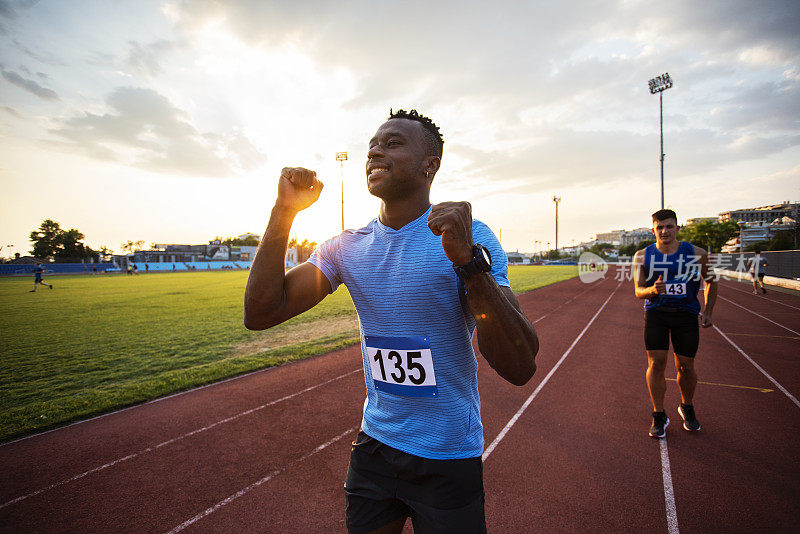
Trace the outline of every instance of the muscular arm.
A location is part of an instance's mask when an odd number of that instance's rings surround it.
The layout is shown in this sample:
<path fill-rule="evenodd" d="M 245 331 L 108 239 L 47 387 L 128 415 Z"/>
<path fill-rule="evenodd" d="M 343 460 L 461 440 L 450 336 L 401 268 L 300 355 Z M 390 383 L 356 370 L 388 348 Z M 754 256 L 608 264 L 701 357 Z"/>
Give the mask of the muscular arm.
<path fill-rule="evenodd" d="M 515 296 L 509 287 L 500 287 L 489 273 L 481 273 L 466 279 L 467 301 L 471 312 L 476 319 L 478 344 L 482 355 L 501 377 L 513 384 L 520 386 L 528 382 L 536 370 L 535 358 L 539 348 L 538 337 L 533 326 L 522 311 Z"/>
<path fill-rule="evenodd" d="M 647 299 L 666 292 L 666 285 L 660 275 L 658 279 L 651 287 L 646 285 L 647 277 L 644 266 L 644 249 L 636 252 L 633 259 L 634 264 L 633 269 L 635 296 L 640 299 Z"/>
<path fill-rule="evenodd" d="M 284 262 L 290 229 L 296 214 L 316 201 L 324 185 L 316 179 L 315 172 L 304 169 L 283 169 L 279 183 L 279 193 L 266 230 L 257 252 L 250 271 L 245 291 L 244 316 L 245 327 L 252 330 L 262 330 L 278 324 L 309 309 L 321 301 L 332 290 L 329 281 L 315 265 L 304 263 L 285 273 Z"/>
<path fill-rule="evenodd" d="M 470 276 L 465 282 L 468 306 L 476 319 L 480 352 L 501 377 L 515 385 L 525 385 L 536 371 L 535 359 L 539 346 L 535 330 L 520 308 L 516 298 L 509 288 L 499 287 L 489 272 Z M 465 202 L 445 202 L 432 207 L 429 217 L 429 226 L 434 234 L 441 236 L 444 252 L 455 265 L 464 265 L 472 260 L 472 221 L 471 206 Z"/>
<path fill-rule="evenodd" d="M 704 292 L 704 307 L 700 319 L 702 328 L 706 328 L 712 326 L 712 314 L 716 301 L 717 296 L 718 284 L 716 276 L 713 272 L 709 265 L 707 252 L 699 247 L 695 247 L 695 252 L 700 256 L 699 261 L 701 268 L 701 275 L 705 283 Z"/>

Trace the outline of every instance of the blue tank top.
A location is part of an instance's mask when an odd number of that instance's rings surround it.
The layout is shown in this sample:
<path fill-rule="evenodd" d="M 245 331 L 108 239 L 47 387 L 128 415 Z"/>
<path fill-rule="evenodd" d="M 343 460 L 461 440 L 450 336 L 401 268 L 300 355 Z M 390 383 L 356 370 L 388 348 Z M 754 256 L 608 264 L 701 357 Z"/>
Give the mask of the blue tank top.
<path fill-rule="evenodd" d="M 674 308 L 699 314 L 701 307 L 697 297 L 701 282 L 701 266 L 699 262 L 700 257 L 695 255 L 694 246 L 690 243 L 681 241 L 678 249 L 674 254 L 665 255 L 658 250 L 655 243 L 645 248 L 644 266 L 647 286 L 653 286 L 660 275 L 667 286 L 667 293 L 659 295 L 645 300 L 644 306 L 645 310 L 649 310 L 664 307 Z"/>

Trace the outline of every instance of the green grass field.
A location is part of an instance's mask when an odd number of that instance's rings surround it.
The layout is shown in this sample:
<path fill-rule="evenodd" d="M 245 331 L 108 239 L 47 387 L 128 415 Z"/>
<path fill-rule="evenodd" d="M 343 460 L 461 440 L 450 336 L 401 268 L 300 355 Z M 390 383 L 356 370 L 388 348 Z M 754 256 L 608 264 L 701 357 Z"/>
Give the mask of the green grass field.
<path fill-rule="evenodd" d="M 261 332 L 251 332 L 242 327 L 243 295 L 247 272 L 241 271 L 170 273 L 131 276 L 117 275 L 44 277 L 55 289 L 40 288 L 31 294 L 32 278 L 0 278 L 0 359 L 0 442 L 261 368 L 334 350 L 358 341 L 357 317 L 347 290 L 342 287 L 315 308 L 275 328 Z M 520 293 L 578 275 L 576 266 L 531 267 L 512 266 L 509 275 L 514 291 Z"/>

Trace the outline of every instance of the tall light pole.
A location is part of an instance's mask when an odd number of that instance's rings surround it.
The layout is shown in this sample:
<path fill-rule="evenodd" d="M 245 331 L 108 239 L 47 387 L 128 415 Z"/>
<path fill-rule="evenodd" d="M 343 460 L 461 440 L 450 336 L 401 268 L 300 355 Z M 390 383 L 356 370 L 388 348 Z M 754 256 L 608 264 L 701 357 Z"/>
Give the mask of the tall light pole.
<path fill-rule="evenodd" d="M 663 132 L 663 91 L 672 87 L 673 83 L 668 73 L 666 73 L 649 80 L 649 86 L 651 94 L 659 93 L 660 123 L 660 147 L 661 183 L 661 209 L 664 209 L 664 161 Z"/>
<path fill-rule="evenodd" d="M 740 236 L 739 240 L 740 246 L 740 263 L 744 263 L 744 247 L 743 232 L 746 225 L 746 221 L 738 221 L 737 224 L 740 230 Z"/>
<path fill-rule="evenodd" d="M 344 189 L 343 166 L 343 162 L 348 160 L 347 152 L 336 152 L 336 161 L 338 161 L 340 166 L 341 190 L 341 223 L 342 231 L 344 231 Z"/>
<path fill-rule="evenodd" d="M 555 250 L 558 250 L 558 205 L 561 200 L 562 199 L 554 194 L 553 200 L 555 204 Z"/>

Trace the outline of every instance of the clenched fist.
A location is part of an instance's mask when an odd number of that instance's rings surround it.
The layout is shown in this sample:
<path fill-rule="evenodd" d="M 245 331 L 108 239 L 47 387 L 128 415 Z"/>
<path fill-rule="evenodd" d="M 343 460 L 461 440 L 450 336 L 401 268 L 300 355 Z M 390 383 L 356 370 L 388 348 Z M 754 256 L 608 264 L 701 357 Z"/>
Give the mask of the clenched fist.
<path fill-rule="evenodd" d="M 301 167 L 291 168 L 286 167 L 282 169 L 281 174 L 279 179 L 277 205 L 293 211 L 298 212 L 308 207 L 318 200 L 324 185 L 324 184 L 316 178 L 316 172 Z"/>
<path fill-rule="evenodd" d="M 472 261 L 472 249 L 473 245 L 471 204 L 467 202 L 445 202 L 432 206 L 428 221 L 428 226 L 434 234 L 441 237 L 442 246 L 447 257 L 454 265 L 464 265 Z"/>
<path fill-rule="evenodd" d="M 666 284 L 663 280 L 663 279 L 662 275 L 659 275 L 659 276 L 655 283 L 653 287 L 655 291 L 655 295 L 665 294 L 666 292 Z"/>

